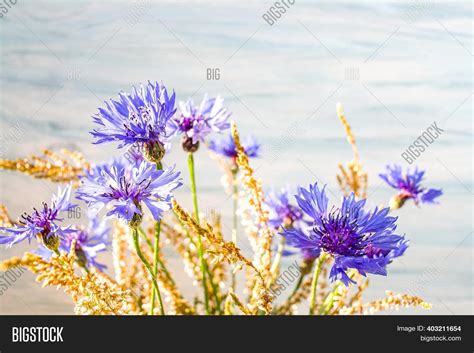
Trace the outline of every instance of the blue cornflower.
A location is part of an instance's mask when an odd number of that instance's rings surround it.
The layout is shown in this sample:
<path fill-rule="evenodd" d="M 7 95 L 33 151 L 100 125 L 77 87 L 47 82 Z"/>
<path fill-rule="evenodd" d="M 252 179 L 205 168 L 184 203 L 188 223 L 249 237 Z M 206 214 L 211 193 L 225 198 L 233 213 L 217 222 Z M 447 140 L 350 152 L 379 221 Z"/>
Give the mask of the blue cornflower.
<path fill-rule="evenodd" d="M 179 103 L 180 109 L 180 113 L 177 118 L 173 119 L 172 124 L 179 134 L 183 134 L 183 148 L 189 152 L 193 152 L 198 149 L 200 141 L 204 141 L 205 137 L 213 131 L 220 132 L 230 127 L 229 118 L 231 114 L 223 106 L 223 98 L 219 97 L 213 98 L 209 98 L 205 95 L 199 106 L 195 106 L 192 99 L 188 99 L 188 101 Z"/>
<path fill-rule="evenodd" d="M 280 190 L 271 189 L 266 196 L 265 203 L 269 212 L 268 219 L 268 223 L 272 228 L 277 229 L 281 227 L 289 228 L 295 226 L 303 221 L 303 213 L 301 209 L 290 201 L 290 192 L 287 188 L 283 188 Z"/>
<path fill-rule="evenodd" d="M 141 221 L 143 217 L 143 205 L 147 206 L 156 221 L 161 220 L 164 211 L 170 210 L 172 196 L 171 192 L 183 184 L 179 172 L 174 172 L 174 166 L 163 170 L 158 170 L 154 164 L 143 161 L 138 165 L 132 166 L 122 163 L 118 160 L 114 160 L 110 165 L 105 164 L 102 168 L 97 167 L 95 171 L 81 178 L 82 185 L 77 191 L 77 198 L 84 201 L 97 212 L 107 205 L 112 209 L 106 215 L 125 219 L 131 226 L 136 227 Z"/>
<path fill-rule="evenodd" d="M 58 193 L 52 196 L 51 205 L 43 203 L 43 208 L 39 210 L 34 207 L 34 212 L 30 214 L 24 213 L 18 223 L 10 227 L 0 227 L 0 230 L 11 234 L 9 235 L 0 237 L 0 244 L 6 244 L 10 246 L 26 239 L 30 241 L 36 236 L 41 243 L 55 252 L 58 247 L 60 239 L 65 237 L 69 233 L 74 231 L 70 226 L 64 227 L 59 224 L 63 219 L 59 217 L 59 213 L 70 210 L 77 206 L 69 202 L 71 191 L 71 184 L 62 189 L 58 187 Z"/>
<path fill-rule="evenodd" d="M 237 157 L 237 152 L 233 136 L 230 134 L 222 139 L 214 139 L 209 142 L 209 149 L 216 153 L 225 157 L 232 158 L 234 161 Z M 242 146 L 248 157 L 259 157 L 261 145 L 257 142 L 253 136 L 249 136 L 242 142 Z"/>
<path fill-rule="evenodd" d="M 371 213 L 364 210 L 366 200 L 356 200 L 354 194 L 343 198 L 341 207 L 328 210 L 328 199 L 325 193 L 325 187 L 321 191 L 315 183 L 314 185 L 310 185 L 309 190 L 299 187 L 296 199 L 299 206 L 312 222 L 311 227 L 306 229 L 291 228 L 283 230 L 282 235 L 286 238 L 289 245 L 302 249 L 310 250 L 318 257 L 323 251 L 335 259 L 330 274 L 331 281 L 340 280 L 346 285 L 353 282 L 347 273 L 348 269 L 354 269 L 364 276 L 368 273 L 386 275 L 386 267 L 394 257 L 402 256 L 407 246 L 407 241 L 404 236 L 394 235 L 397 217 L 388 217 L 389 208 L 380 209 L 376 208 Z"/>
<path fill-rule="evenodd" d="M 75 249 L 77 260 L 81 266 L 88 267 L 94 267 L 101 271 L 106 270 L 106 266 L 96 261 L 96 258 L 99 252 L 104 252 L 111 243 L 110 238 L 111 229 L 107 224 L 107 219 L 104 218 L 100 219 L 98 215 L 89 210 L 88 214 L 89 220 L 89 224 L 87 228 L 82 228 L 76 229 L 72 232 L 65 235 L 65 236 L 61 241 L 58 249 L 69 253 L 73 241 L 75 241 Z M 52 252 L 43 247 L 39 247 L 35 252 L 43 257 L 47 259 L 51 256 Z"/>
<path fill-rule="evenodd" d="M 412 172 L 408 169 L 405 175 L 403 174 L 401 166 L 395 165 L 392 166 L 388 165 L 386 174 L 379 174 L 380 177 L 392 187 L 398 190 L 398 194 L 394 196 L 390 202 L 391 209 L 396 209 L 402 207 L 406 200 L 413 199 L 415 204 L 424 203 L 438 203 L 434 200 L 443 194 L 441 189 L 428 189 L 421 186 L 421 184 L 425 171 L 422 171 L 417 168 Z"/>
<path fill-rule="evenodd" d="M 290 191 L 287 187 L 280 190 L 271 189 L 267 194 L 265 203 L 268 210 L 268 225 L 274 229 L 287 229 L 294 228 L 302 231 L 310 226 L 312 223 L 305 219 L 303 211 L 295 203 L 290 201 Z M 312 249 L 300 249 L 304 260 L 307 261 L 311 261 L 319 256 L 319 252 Z M 284 254 L 289 255 L 293 255 L 295 252 L 286 250 Z"/>
<path fill-rule="evenodd" d="M 164 147 L 175 133 L 175 129 L 168 123 L 176 111 L 175 104 L 175 94 L 169 95 L 165 86 L 150 81 L 145 85 L 140 85 L 138 89 L 134 87 L 131 94 L 123 92 L 119 92 L 119 99 L 105 102 L 106 108 L 99 108 L 99 112 L 93 116 L 94 122 L 101 126 L 90 133 L 96 138 L 95 144 L 115 141 L 119 142 L 118 148 L 134 145 L 144 149 L 145 156 L 154 162 L 161 160 L 165 151 Z"/>

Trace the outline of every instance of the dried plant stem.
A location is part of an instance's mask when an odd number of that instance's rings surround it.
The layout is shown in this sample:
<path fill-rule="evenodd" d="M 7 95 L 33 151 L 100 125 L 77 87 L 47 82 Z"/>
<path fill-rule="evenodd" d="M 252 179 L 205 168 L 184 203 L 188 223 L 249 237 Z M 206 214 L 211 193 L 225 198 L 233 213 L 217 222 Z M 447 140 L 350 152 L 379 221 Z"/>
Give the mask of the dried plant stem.
<path fill-rule="evenodd" d="M 207 286 L 206 284 L 207 280 L 206 266 L 203 254 L 202 238 L 198 232 L 197 236 L 198 242 L 197 246 L 198 250 L 198 254 L 202 275 L 203 282 L 204 300 L 206 314 L 208 315 L 210 314 L 209 303 L 209 296 Z M 194 161 L 193 153 L 188 153 L 188 166 L 190 174 L 191 188 L 193 200 L 193 205 L 194 209 L 195 219 L 198 224 L 200 223 L 199 219 L 199 215 L 197 195 L 195 176 L 195 172 Z"/>
<path fill-rule="evenodd" d="M 240 141 L 240 137 L 235 122 L 231 122 L 231 129 L 237 153 L 236 163 L 243 174 L 243 186 L 248 195 L 248 202 L 253 209 L 256 220 L 256 225 L 258 228 L 258 237 L 256 242 L 254 258 L 254 263 L 262 277 L 256 277 L 250 286 L 251 292 L 250 304 L 259 309 L 271 314 L 273 297 L 268 291 L 268 284 L 271 280 L 272 276 L 271 272 L 272 252 L 272 241 L 273 235 L 268 225 L 268 213 L 264 208 L 264 193 L 260 181 L 255 178 L 253 174 L 253 170 L 250 166 L 248 157 Z"/>
<path fill-rule="evenodd" d="M 238 189 L 237 176 L 238 170 L 233 170 L 232 173 L 232 186 L 233 194 L 232 192 L 233 202 L 233 212 L 232 235 L 232 241 L 237 248 L 237 234 L 238 220 L 237 216 L 238 202 Z M 234 292 L 235 292 L 236 284 L 236 272 L 232 270 L 231 281 L 231 287 Z"/>
<path fill-rule="evenodd" d="M 314 315 L 314 311 L 315 307 L 317 290 L 317 285 L 322 266 L 326 258 L 326 254 L 322 253 L 319 257 L 316 264 L 314 271 L 312 280 L 311 289 L 310 302 L 309 315 Z"/>
<path fill-rule="evenodd" d="M 193 230 L 196 234 L 200 234 L 210 242 L 212 248 L 207 251 L 212 254 L 217 262 L 221 261 L 225 259 L 231 264 L 235 263 L 239 261 L 246 265 L 254 270 L 256 275 L 263 281 L 262 275 L 253 263 L 242 254 L 239 248 L 237 248 L 233 242 L 227 242 L 222 238 L 220 234 L 215 234 L 213 228 L 207 223 L 203 224 L 202 226 L 195 221 L 175 200 L 172 201 L 173 209 L 183 224 Z"/>
<path fill-rule="evenodd" d="M 303 280 L 305 278 L 303 275 L 301 283 L 297 290 L 296 290 L 275 310 L 275 314 L 280 315 L 292 314 L 294 309 L 296 305 L 307 299 L 310 294 L 311 288 L 312 278 L 307 278 Z"/>
<path fill-rule="evenodd" d="M 149 273 L 151 278 L 153 287 L 157 294 L 160 307 L 160 311 L 161 315 L 165 315 L 164 307 L 162 301 L 161 295 L 158 284 L 155 277 L 153 269 L 148 261 L 142 252 L 140 247 L 138 233 L 138 229 L 135 227 L 136 228 L 132 228 L 132 236 L 134 245 L 137 255 L 144 265 Z"/>
<path fill-rule="evenodd" d="M 348 143 L 352 146 L 353 158 L 347 165 L 347 170 L 342 164 L 338 164 L 341 174 L 336 176 L 337 180 L 342 190 L 346 195 L 353 191 L 356 197 L 366 198 L 368 183 L 368 174 L 362 170 L 362 166 L 360 162 L 358 150 L 353 132 L 344 114 L 344 111 L 341 103 L 338 103 L 336 108 L 338 117 L 343 125 Z"/>
<path fill-rule="evenodd" d="M 81 153 L 64 149 L 59 152 L 53 152 L 44 148 L 42 155 L 19 159 L 14 160 L 0 159 L 0 169 L 16 171 L 32 176 L 33 178 L 46 179 L 55 182 L 63 182 L 78 181 L 78 177 L 84 174 L 85 171 L 91 167 L 85 160 Z"/>

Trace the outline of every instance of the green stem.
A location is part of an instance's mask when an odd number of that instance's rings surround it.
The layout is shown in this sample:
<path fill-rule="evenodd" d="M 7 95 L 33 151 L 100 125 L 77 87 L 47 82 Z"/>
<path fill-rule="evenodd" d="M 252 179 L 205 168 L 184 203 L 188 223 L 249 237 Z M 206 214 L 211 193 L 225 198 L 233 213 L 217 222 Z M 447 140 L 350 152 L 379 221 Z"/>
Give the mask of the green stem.
<path fill-rule="evenodd" d="M 141 227 L 140 228 L 139 226 L 138 231 L 142 237 L 151 249 L 153 249 L 153 245 L 151 241 L 147 236 Z"/>
<path fill-rule="evenodd" d="M 339 290 L 340 287 L 344 285 L 341 281 L 337 281 L 334 285 L 334 286 L 330 293 L 328 293 L 324 300 L 322 305 L 319 310 L 319 315 L 324 315 L 328 314 L 331 310 L 333 306 L 336 295 Z M 349 277 L 351 278 L 354 276 L 350 273 Z"/>
<path fill-rule="evenodd" d="M 282 237 L 281 238 L 281 239 L 277 249 L 277 252 L 271 268 L 272 280 L 270 284 L 272 284 L 274 280 L 278 277 L 279 270 L 282 257 L 285 243 L 286 243 L 286 238 Z"/>
<path fill-rule="evenodd" d="M 322 266 L 325 260 L 326 254 L 322 253 L 317 261 L 317 263 L 314 270 L 312 282 L 311 287 L 310 304 L 309 315 L 314 315 L 314 311 L 316 300 L 317 289 L 317 285 Z"/>
<path fill-rule="evenodd" d="M 223 314 L 223 312 L 221 306 L 221 300 L 219 297 L 218 287 L 217 286 L 213 280 L 211 276 L 211 273 L 208 267 L 207 263 L 205 263 L 205 269 L 206 273 L 209 278 L 209 281 L 213 291 L 213 295 L 216 305 L 217 309 L 219 314 Z"/>
<path fill-rule="evenodd" d="M 163 261 L 158 257 L 158 263 L 161 269 L 165 275 L 172 284 L 175 284 L 175 282 L 171 275 L 169 271 L 166 267 Z M 150 250 L 154 250 L 154 246 L 150 240 L 146 235 L 144 231 L 140 228 L 138 228 L 139 233 L 140 233 L 147 244 L 150 248 Z"/>
<path fill-rule="evenodd" d="M 209 300 L 206 275 L 206 266 L 203 254 L 203 249 L 201 235 L 197 234 L 198 243 L 198 247 L 197 247 L 201 270 L 202 274 L 204 294 L 204 301 L 206 314 L 208 315 L 210 314 L 209 305 Z M 193 202 L 195 218 L 197 223 L 200 224 L 199 218 L 199 214 L 197 196 L 195 176 L 195 172 L 194 163 L 193 153 L 188 153 L 188 168 L 190 173 L 191 189 L 193 198 Z"/>
<path fill-rule="evenodd" d="M 153 270 L 155 279 L 158 273 L 159 247 L 159 246 L 161 226 L 161 220 L 160 220 L 156 222 L 155 231 L 155 241 L 153 255 Z M 154 311 L 155 301 L 155 299 L 158 294 L 156 288 L 154 287 L 152 291 L 151 303 L 150 308 L 150 315 L 152 315 Z M 156 169 L 158 170 L 162 170 L 162 166 L 161 162 L 157 162 L 156 165 Z"/>
<path fill-rule="evenodd" d="M 148 271 L 151 277 L 152 281 L 153 288 L 155 289 L 159 300 L 160 308 L 161 315 L 165 315 L 164 308 L 161 297 L 161 295 L 158 284 L 154 275 L 154 272 L 152 267 L 143 254 L 140 248 L 137 228 L 133 228 L 132 230 L 132 234 L 134 245 L 137 255 L 140 259 Z"/>
<path fill-rule="evenodd" d="M 159 253 L 159 244 L 160 238 L 161 224 L 161 220 L 157 222 L 156 221 L 155 241 L 154 248 L 153 267 L 155 279 L 158 273 Z M 150 315 L 152 315 L 155 304 L 155 297 L 157 296 L 157 292 L 155 288 L 153 288 L 152 293 L 150 311 Z"/>

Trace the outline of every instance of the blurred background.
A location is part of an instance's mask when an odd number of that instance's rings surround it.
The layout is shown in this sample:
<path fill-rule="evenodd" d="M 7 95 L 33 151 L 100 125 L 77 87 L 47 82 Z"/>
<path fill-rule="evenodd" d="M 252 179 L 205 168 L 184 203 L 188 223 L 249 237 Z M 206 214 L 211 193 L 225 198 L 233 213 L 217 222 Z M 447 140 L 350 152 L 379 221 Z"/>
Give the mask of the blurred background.
<path fill-rule="evenodd" d="M 320 182 L 328 185 L 331 202 L 337 202 L 341 196 L 335 177 L 338 163 L 351 159 L 351 152 L 335 110 L 336 102 L 342 102 L 357 139 L 362 162 L 369 175 L 369 202 L 371 206 L 386 204 L 394 192 L 377 177 L 388 162 L 409 166 L 400 154 L 434 121 L 445 131 L 413 164 L 426 170 L 425 186 L 444 189 L 439 205 L 424 205 L 419 208 L 410 202 L 397 211 L 399 230 L 412 240 L 405 256 L 389 266 L 389 277 L 372 276 L 366 299 L 383 297 L 386 289 L 420 295 L 434 306 L 431 311 L 403 310 L 399 313 L 473 314 L 472 180 L 472 2 L 414 1 L 399 2 L 367 1 L 296 1 L 278 18 L 268 16 L 272 1 L 76 1 L 6 0 L 10 6 L 0 6 L 0 76 L 1 158 L 16 158 L 39 152 L 40 147 L 57 148 L 65 147 L 81 151 L 90 162 L 99 162 L 119 154 L 114 145 L 93 145 L 89 132 L 93 127 L 91 116 L 103 101 L 148 80 L 160 80 L 182 100 L 192 97 L 199 102 L 204 94 L 222 95 L 243 136 L 252 133 L 263 145 L 262 158 L 252 160 L 252 165 L 266 188 Z M 0 314 L 71 314 L 73 308 L 68 295 L 51 288 L 42 289 L 26 271 L 0 298 Z M 0 203 L 6 205 L 14 218 L 49 199 L 58 186 L 19 174 L 2 171 L 0 175 Z M 220 182 L 221 172 L 204 147 L 196 155 L 197 179 L 202 212 L 221 211 L 229 238 L 232 201 L 225 193 Z M 185 156 L 176 140 L 175 148 L 167 158 L 167 163 L 175 163 L 189 185 Z M 172 272 L 182 279 L 181 287 L 185 293 L 194 291 L 178 258 L 174 258 Z M 31 243 L 0 250 L 0 260 L 21 254 L 37 245 Z M 176 196 L 185 206 L 190 207 L 190 195 L 185 187 Z M 286 266 L 296 258 L 284 258 Z M 100 258 L 110 265 L 109 255 Z"/>

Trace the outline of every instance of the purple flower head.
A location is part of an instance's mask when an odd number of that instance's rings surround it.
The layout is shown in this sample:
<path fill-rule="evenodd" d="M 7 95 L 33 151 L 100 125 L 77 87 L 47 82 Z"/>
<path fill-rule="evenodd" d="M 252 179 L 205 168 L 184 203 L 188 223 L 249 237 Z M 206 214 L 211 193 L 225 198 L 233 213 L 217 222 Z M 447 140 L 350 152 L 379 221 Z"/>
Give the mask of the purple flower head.
<path fill-rule="evenodd" d="M 134 87 L 131 94 L 123 92 L 119 92 L 119 99 L 105 102 L 105 108 L 99 108 L 99 112 L 93 116 L 94 122 L 100 126 L 90 133 L 96 138 L 95 144 L 116 141 L 119 143 L 118 147 L 121 148 L 128 145 L 134 145 L 139 147 L 152 148 L 149 146 L 158 145 L 163 146 L 168 143 L 174 132 L 168 123 L 176 111 L 175 104 L 175 93 L 169 96 L 166 88 L 158 83 L 153 83 L 149 81 L 146 85 L 140 85 L 138 89 Z"/>
<path fill-rule="evenodd" d="M 353 281 L 346 272 L 350 269 L 354 269 L 364 276 L 368 273 L 386 275 L 386 267 L 394 258 L 402 255 L 407 247 L 407 242 L 404 237 L 394 234 L 397 218 L 388 216 L 389 208 L 380 209 L 376 208 L 371 213 L 364 210 L 366 200 L 356 201 L 354 194 L 343 198 L 341 207 L 328 210 L 328 199 L 325 193 L 325 188 L 320 190 L 316 184 L 310 185 L 309 190 L 300 187 L 296 196 L 297 203 L 304 213 L 311 218 L 312 223 L 311 228 L 307 229 L 292 228 L 283 230 L 282 235 L 286 238 L 289 245 L 312 252 L 318 255 L 323 251 L 334 258 L 334 264 L 330 273 L 331 281 L 340 280 L 346 285 Z"/>
<path fill-rule="evenodd" d="M 61 241 L 58 249 L 69 253 L 73 241 L 76 242 L 75 247 L 76 255 L 79 262 L 83 265 L 89 267 L 94 267 L 101 271 L 106 270 L 106 266 L 97 262 L 96 258 L 99 252 L 104 252 L 111 243 L 109 239 L 111 230 L 107 224 L 107 220 L 104 218 L 100 220 L 97 214 L 90 211 L 88 212 L 89 224 L 87 228 L 79 228 L 67 234 Z M 44 247 L 40 247 L 35 252 L 48 260 L 52 253 L 52 252 Z"/>
<path fill-rule="evenodd" d="M 83 200 L 96 212 L 100 211 L 106 205 L 112 209 L 106 215 L 125 219 L 130 225 L 135 226 L 141 221 L 143 214 L 142 208 L 144 204 L 151 212 L 155 220 L 160 220 L 164 212 L 171 208 L 172 191 L 182 185 L 179 171 L 174 173 L 174 166 L 163 170 L 157 170 L 155 165 L 143 160 L 139 165 L 131 167 L 115 159 L 111 165 L 106 165 L 95 173 L 87 175 L 81 179 L 82 185 L 77 191 L 77 198 Z"/>
<path fill-rule="evenodd" d="M 288 188 L 283 188 L 278 191 L 273 189 L 268 192 L 266 196 L 266 201 L 265 203 L 269 212 L 269 218 L 268 223 L 272 228 L 277 229 L 284 227 L 286 228 L 295 226 L 303 221 L 303 212 L 299 207 L 290 201 L 290 192 Z"/>
<path fill-rule="evenodd" d="M 231 114 L 223 106 L 223 98 L 219 97 L 213 98 L 209 98 L 206 94 L 199 106 L 195 106 L 192 99 L 190 99 L 186 102 L 180 102 L 180 115 L 172 122 L 177 132 L 192 140 L 192 144 L 196 144 L 200 141 L 204 141 L 205 137 L 213 131 L 220 132 L 230 127 L 230 124 L 228 120 Z"/>
<path fill-rule="evenodd" d="M 311 222 L 304 218 L 304 213 L 296 203 L 290 201 L 290 188 L 283 188 L 280 190 L 270 190 L 267 194 L 265 204 L 269 214 L 268 224 L 274 229 L 292 229 L 290 228 L 298 229 L 302 231 L 311 226 Z M 313 260 L 319 256 L 319 252 L 312 249 L 300 249 L 301 254 L 306 262 Z M 294 251 L 288 250 L 283 253 L 289 255 L 293 255 Z"/>
<path fill-rule="evenodd" d="M 424 203 L 438 203 L 434 200 L 443 194 L 441 189 L 428 189 L 421 186 L 421 184 L 425 171 L 421 171 L 417 168 L 412 172 L 408 169 L 405 175 L 403 174 L 401 166 L 395 165 L 392 166 L 388 165 L 386 174 L 378 174 L 382 179 L 392 187 L 398 190 L 398 194 L 392 199 L 391 204 L 394 208 L 400 208 L 407 199 L 414 199 L 415 204 Z"/>
<path fill-rule="evenodd" d="M 237 153 L 235 143 L 232 135 L 230 134 L 225 137 L 221 139 L 214 139 L 209 142 L 209 149 L 218 154 L 227 157 L 232 158 L 234 161 L 237 157 Z M 253 136 L 249 136 L 242 142 L 242 146 L 248 157 L 259 157 L 261 145 L 257 142 Z"/>
<path fill-rule="evenodd" d="M 16 224 L 11 227 L 0 227 L 1 230 L 11 235 L 0 236 L 0 244 L 6 244 L 10 246 L 26 239 L 29 241 L 36 237 L 45 244 L 49 244 L 49 241 L 63 238 L 73 230 L 69 226 L 65 227 L 59 225 L 61 221 L 60 212 L 68 211 L 77 206 L 70 203 L 71 185 L 68 185 L 62 190 L 58 187 L 58 193 L 52 196 L 51 205 L 43 203 L 43 207 L 39 210 L 35 208 L 32 214 L 25 213 L 21 216 L 21 220 Z"/>

